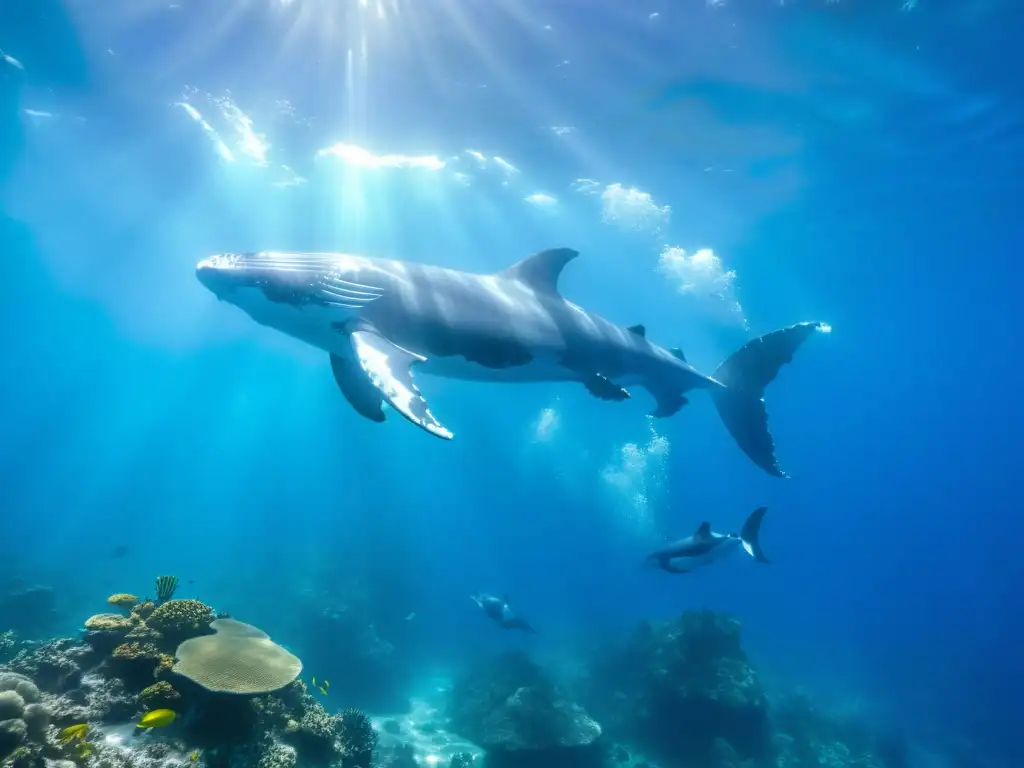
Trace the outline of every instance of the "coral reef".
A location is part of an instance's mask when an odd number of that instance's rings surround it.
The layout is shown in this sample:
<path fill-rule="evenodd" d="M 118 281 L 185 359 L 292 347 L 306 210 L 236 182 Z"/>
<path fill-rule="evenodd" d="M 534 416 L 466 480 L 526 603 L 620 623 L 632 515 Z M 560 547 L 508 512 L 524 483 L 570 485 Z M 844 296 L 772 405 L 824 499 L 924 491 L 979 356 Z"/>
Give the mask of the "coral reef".
<path fill-rule="evenodd" d="M 174 648 L 186 640 L 210 633 L 210 624 L 215 620 L 212 608 L 194 599 L 178 599 L 165 602 L 156 607 L 144 621 L 148 628 L 160 634 L 168 646 Z"/>
<path fill-rule="evenodd" d="M 0 761 L 19 752 L 16 756 L 22 764 L 38 751 L 40 745 L 45 743 L 48 728 L 50 721 L 50 713 L 41 702 L 41 694 L 38 688 L 29 678 L 10 672 L 0 672 Z"/>
<path fill-rule="evenodd" d="M 372 757 L 378 741 L 377 735 L 369 718 L 359 710 L 350 708 L 343 711 L 340 722 L 339 735 L 343 752 L 342 763 L 343 768 L 371 768 Z"/>
<path fill-rule="evenodd" d="M 0 633 L 0 663 L 5 662 L 15 657 L 23 645 L 12 630 L 9 630 L 4 632 Z"/>
<path fill-rule="evenodd" d="M 172 670 L 211 691 L 238 694 L 258 694 L 276 691 L 293 682 L 301 674 L 302 664 L 297 657 L 272 641 L 267 634 L 250 625 L 231 619 L 217 619 L 210 626 L 216 634 L 193 638 L 185 641 L 176 650 L 177 661 Z"/>
<path fill-rule="evenodd" d="M 124 593 L 118 593 L 108 597 L 107 602 L 110 605 L 127 610 L 131 609 L 139 602 L 139 598 L 135 595 Z"/>
<path fill-rule="evenodd" d="M 900 734 L 892 733 L 871 727 L 863 718 L 819 709 L 810 698 L 800 692 L 793 692 L 772 701 L 772 721 L 775 728 L 774 740 L 778 768 L 905 768 L 907 761 L 907 746 Z"/>
<path fill-rule="evenodd" d="M 509 652 L 472 668 L 456 682 L 452 689 L 449 713 L 453 730 L 481 746 L 487 753 L 489 765 L 559 765 L 582 764 L 598 760 L 600 753 L 598 740 L 602 733 L 600 725 L 580 707 L 567 699 L 563 694 L 526 655 L 520 652 Z"/>
<path fill-rule="evenodd" d="M 592 663 L 584 697 L 587 706 L 599 717 L 611 733 L 648 744 L 660 755 L 714 765 L 730 764 L 715 758 L 723 752 L 716 740 L 722 740 L 743 760 L 753 760 L 756 765 L 771 765 L 772 748 L 767 699 L 756 674 L 741 647 L 739 622 L 728 616 L 707 611 L 687 611 L 675 620 L 642 623 L 626 644 L 601 655 Z"/>
<path fill-rule="evenodd" d="M 335 591 L 305 590 L 296 602 L 297 633 L 306 639 L 303 650 L 305 657 L 328 678 L 345 679 L 347 694 L 354 705 L 381 711 L 399 711 L 407 708 L 409 703 L 406 692 L 411 673 L 405 662 L 408 657 L 397 652 L 393 641 L 395 633 L 385 634 L 381 627 L 380 606 L 388 604 L 375 599 L 369 588 L 355 581 L 343 581 L 344 586 Z"/>
<path fill-rule="evenodd" d="M 138 702 L 146 710 L 165 708 L 175 709 L 181 701 L 181 695 L 167 681 L 160 681 L 143 689 L 138 696 Z"/>
<path fill-rule="evenodd" d="M 231 620 L 213 620 L 213 609 L 195 600 L 170 600 L 158 606 L 148 601 L 133 605 L 130 615 L 100 614 L 87 620 L 81 641 L 61 639 L 20 651 L 8 665 L 0 667 L 0 758 L 5 768 L 177 768 L 198 763 L 204 768 L 293 768 L 300 764 L 368 768 L 376 735 L 365 716 L 352 709 L 339 716 L 329 715 L 298 679 L 301 662 L 255 627 Z M 166 708 L 178 714 L 172 724 L 137 736 L 135 724 L 144 713 Z M 56 741 L 53 734 L 61 728 L 88 726 L 72 737 Z M 183 666 L 179 675 L 174 669 L 176 652 Z"/>
<path fill-rule="evenodd" d="M 906 745 L 901 735 L 881 732 L 858 718 L 846 718 L 819 710 L 804 696 L 785 696 L 769 700 L 741 646 L 740 623 L 728 615 L 706 611 L 690 611 L 671 621 L 643 622 L 625 644 L 600 651 L 591 662 L 579 689 L 583 700 L 602 722 L 610 736 L 643 745 L 666 762 L 712 768 L 907 768 Z"/>
<path fill-rule="evenodd" d="M 156 585 L 157 603 L 160 604 L 172 599 L 179 582 L 178 576 L 168 575 L 164 575 L 156 577 Z"/>

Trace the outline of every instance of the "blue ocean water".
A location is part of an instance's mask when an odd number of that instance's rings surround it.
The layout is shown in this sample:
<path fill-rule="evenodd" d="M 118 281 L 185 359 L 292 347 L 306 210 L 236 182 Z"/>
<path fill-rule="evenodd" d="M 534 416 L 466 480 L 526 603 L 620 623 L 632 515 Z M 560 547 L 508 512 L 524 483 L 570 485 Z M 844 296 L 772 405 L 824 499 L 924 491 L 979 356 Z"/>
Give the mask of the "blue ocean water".
<path fill-rule="evenodd" d="M 302 599 L 363 586 L 381 634 L 399 642 L 427 677 L 446 674 L 466 658 L 512 645 L 565 664 L 580 647 L 691 607 L 728 611 L 742 620 L 745 646 L 765 678 L 863 708 L 938 749 L 1019 765 L 1022 605 L 1019 366 L 1015 309 L 1022 234 L 1015 217 L 1024 164 L 1018 8 L 1010 2 L 707 2 L 311 0 L 167 3 L 0 0 L 3 339 L 0 570 L 55 588 L 58 632 L 71 633 L 115 591 L 145 592 L 158 572 L 179 574 L 182 588 L 308 652 L 307 666 L 331 669 L 331 659 L 296 619 Z M 212 252 L 268 249 L 353 251 L 488 273 L 555 245 L 581 251 L 560 282 L 568 299 L 673 347 L 706 372 L 750 337 L 800 320 L 827 320 L 835 331 L 809 340 L 765 397 L 786 481 L 764 475 L 740 453 L 703 395 L 672 419 L 649 420 L 647 395 L 608 404 L 573 384 L 498 385 L 423 378 L 421 388 L 456 440 L 434 441 L 392 414 L 383 426 L 359 418 L 339 395 L 323 354 L 255 324 L 195 281 L 195 262 Z M 640 568 L 644 552 L 708 519 L 728 531 L 759 505 L 770 507 L 762 536 L 772 567 L 742 561 L 678 579 Z M 473 609 L 470 593 L 506 591 L 543 631 L 531 638 L 500 634 Z"/>

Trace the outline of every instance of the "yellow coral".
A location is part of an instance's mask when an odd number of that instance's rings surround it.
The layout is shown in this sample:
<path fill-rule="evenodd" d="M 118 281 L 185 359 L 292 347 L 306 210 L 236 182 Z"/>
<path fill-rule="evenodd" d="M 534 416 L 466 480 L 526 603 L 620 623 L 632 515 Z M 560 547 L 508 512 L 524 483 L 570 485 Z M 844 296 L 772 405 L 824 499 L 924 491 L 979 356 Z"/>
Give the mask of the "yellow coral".
<path fill-rule="evenodd" d="M 156 646 L 151 643 L 128 642 L 120 645 L 115 648 L 112 654 L 114 658 L 124 660 L 152 659 L 157 660 L 162 656 Z"/>
<path fill-rule="evenodd" d="M 125 593 L 119 593 L 109 596 L 106 603 L 121 608 L 130 608 L 134 606 L 139 602 L 139 598 L 137 596 Z"/>
<path fill-rule="evenodd" d="M 126 632 L 132 628 L 132 622 L 125 617 L 117 614 L 112 614 L 106 613 L 94 615 L 85 621 L 84 626 L 86 630 L 100 632 Z"/>
<path fill-rule="evenodd" d="M 157 669 L 154 674 L 157 674 L 163 671 L 171 670 L 173 668 L 175 661 L 173 655 L 164 653 L 161 653 L 159 659 Z"/>

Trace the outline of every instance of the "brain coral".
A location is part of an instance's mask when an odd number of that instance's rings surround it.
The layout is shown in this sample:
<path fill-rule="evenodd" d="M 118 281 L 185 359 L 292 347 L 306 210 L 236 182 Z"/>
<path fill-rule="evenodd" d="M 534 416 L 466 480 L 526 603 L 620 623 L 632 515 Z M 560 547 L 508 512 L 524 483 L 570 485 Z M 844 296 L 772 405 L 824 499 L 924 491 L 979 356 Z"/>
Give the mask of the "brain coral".
<path fill-rule="evenodd" d="M 262 694 L 279 690 L 294 681 L 302 671 L 302 663 L 298 658 L 271 640 L 268 635 L 255 627 L 232 619 L 217 619 L 210 626 L 217 634 L 194 638 L 183 642 L 176 650 L 178 660 L 173 670 L 211 691 L 235 694 Z"/>
<path fill-rule="evenodd" d="M 166 602 L 155 609 L 146 621 L 147 626 L 169 638 L 175 638 L 177 642 L 207 633 L 214 614 L 210 607 L 199 601 L 188 599 L 179 599 Z"/>

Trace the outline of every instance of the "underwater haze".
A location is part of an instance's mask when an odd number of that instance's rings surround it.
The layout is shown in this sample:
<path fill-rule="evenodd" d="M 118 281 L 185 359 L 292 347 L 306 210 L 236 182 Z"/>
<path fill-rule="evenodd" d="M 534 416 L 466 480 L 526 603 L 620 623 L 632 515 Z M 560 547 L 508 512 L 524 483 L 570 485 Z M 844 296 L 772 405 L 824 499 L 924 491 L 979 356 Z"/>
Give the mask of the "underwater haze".
<path fill-rule="evenodd" d="M 645 626 L 704 609 L 739 620 L 744 650 L 770 698 L 792 690 L 906 741 L 906 765 L 933 768 L 1021 766 L 1024 594 L 1019 299 L 1024 128 L 1020 8 L 1009 0 L 643 0 L 174 0 L 0 0 L 0 313 L 5 361 L 0 398 L 0 625 L 31 650 L 54 637 L 74 637 L 114 592 L 154 598 L 157 575 L 178 576 L 177 592 L 259 627 L 303 660 L 302 678 L 330 678 L 322 706 L 396 718 L 479 662 L 522 650 L 584 704 L 604 731 L 653 766 L 697 768 L 714 765 L 667 751 L 605 715 L 589 659 Z M 704 391 L 673 417 L 651 418 L 655 400 L 637 386 L 623 403 L 597 398 L 581 382 L 495 383 L 415 376 L 432 412 L 456 437 L 438 441 L 389 408 L 383 424 L 362 417 L 337 390 L 327 353 L 254 321 L 196 280 L 196 262 L 216 253 L 335 251 L 493 274 L 540 250 L 577 249 L 557 284 L 565 299 L 622 327 L 635 326 L 707 375 L 748 340 L 803 321 L 823 322 L 769 386 L 765 398 L 783 479 L 766 474 L 739 449 Z M 683 575 L 644 566 L 645 555 L 709 521 L 714 531 L 737 532 L 752 510 L 765 506 L 760 541 L 770 565 L 745 556 Z M 470 600 L 477 592 L 506 597 L 537 633 L 503 630 Z M 447 728 L 496 758 L 454 715 Z M 900 762 L 825 762 L 820 765 L 895 768 Z"/>

